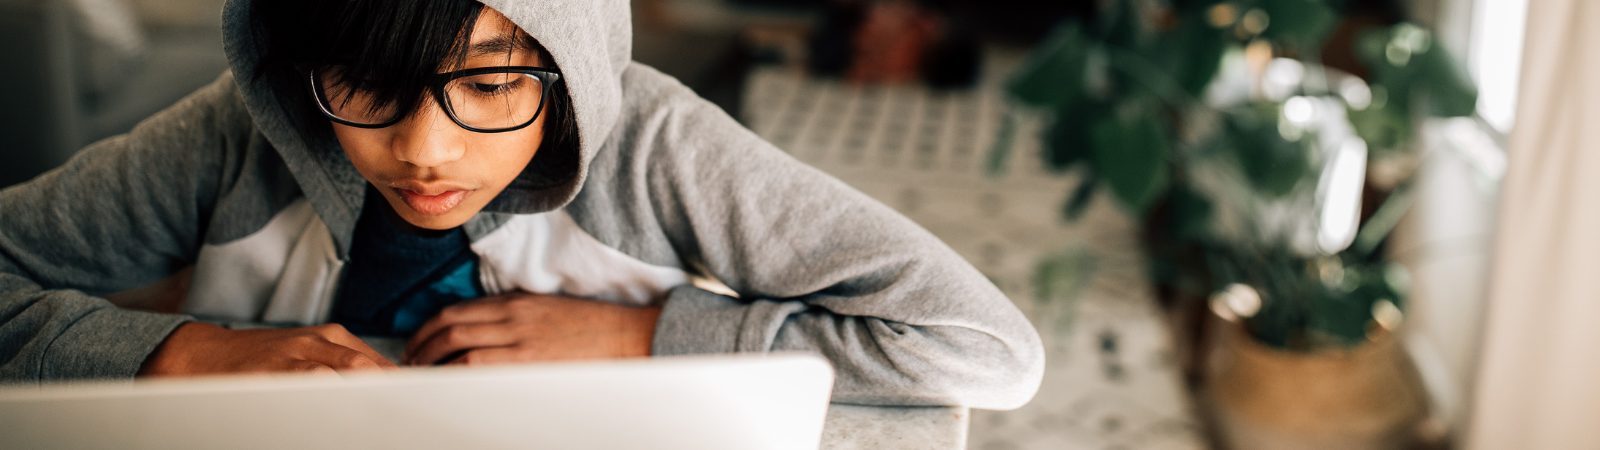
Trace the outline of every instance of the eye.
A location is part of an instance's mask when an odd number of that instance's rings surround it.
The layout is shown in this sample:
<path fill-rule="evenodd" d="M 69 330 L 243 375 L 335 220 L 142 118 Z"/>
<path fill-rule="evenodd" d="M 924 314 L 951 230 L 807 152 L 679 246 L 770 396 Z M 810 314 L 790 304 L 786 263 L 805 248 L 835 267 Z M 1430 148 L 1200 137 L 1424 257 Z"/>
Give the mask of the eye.
<path fill-rule="evenodd" d="M 508 82 L 500 83 L 473 82 L 469 84 L 474 93 L 482 95 L 500 95 L 507 94 L 519 88 L 523 83 L 522 78 L 518 77 L 511 77 Z"/>
<path fill-rule="evenodd" d="M 491 94 L 501 92 L 507 88 L 507 84 L 472 83 L 472 85 L 475 90 L 480 93 Z"/>

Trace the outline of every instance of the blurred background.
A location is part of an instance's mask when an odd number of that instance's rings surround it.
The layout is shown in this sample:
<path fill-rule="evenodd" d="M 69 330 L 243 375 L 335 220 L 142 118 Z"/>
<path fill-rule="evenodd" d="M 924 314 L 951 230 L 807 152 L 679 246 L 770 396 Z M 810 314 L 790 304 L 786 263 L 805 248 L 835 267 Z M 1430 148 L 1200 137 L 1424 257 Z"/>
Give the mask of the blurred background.
<path fill-rule="evenodd" d="M 1017 412 L 974 412 L 968 446 L 979 449 L 1404 448 L 1495 448 L 1538 441 L 1560 449 L 1600 445 L 1578 421 L 1600 394 L 1583 383 L 1600 365 L 1581 344 L 1600 337 L 1572 331 L 1592 322 L 1594 289 L 1573 281 L 1595 267 L 1600 250 L 1582 231 L 1598 224 L 1583 172 L 1600 164 L 1577 150 L 1586 137 L 1582 119 L 1595 117 L 1598 34 L 1578 24 L 1600 23 L 1599 7 L 1577 0 L 1431 0 L 634 0 L 635 58 L 677 77 L 781 148 L 906 214 L 947 242 L 1006 291 L 1042 332 L 1050 355 L 1040 396 Z M 21 182 L 64 161 L 83 145 L 120 132 L 217 76 L 225 67 L 217 28 L 222 0 L 0 0 L 1 135 L 6 136 L 0 186 Z"/>

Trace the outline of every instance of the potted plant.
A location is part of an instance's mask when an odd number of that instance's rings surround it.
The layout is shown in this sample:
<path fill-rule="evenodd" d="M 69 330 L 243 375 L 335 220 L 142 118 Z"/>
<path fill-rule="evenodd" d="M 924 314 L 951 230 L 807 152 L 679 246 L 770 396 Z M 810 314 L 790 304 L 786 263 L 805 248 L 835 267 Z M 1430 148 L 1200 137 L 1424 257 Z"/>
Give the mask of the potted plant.
<path fill-rule="evenodd" d="M 1107 191 L 1141 224 L 1150 277 L 1181 324 L 1209 317 L 1222 325 L 1209 332 L 1178 333 L 1194 342 L 1211 335 L 1211 365 L 1198 385 L 1215 410 L 1216 436 L 1226 445 L 1245 448 L 1321 447 L 1352 445 L 1362 448 L 1399 446 L 1408 425 L 1421 418 L 1423 401 L 1406 359 L 1390 334 L 1399 321 L 1407 289 L 1404 273 L 1386 257 L 1384 243 L 1411 202 L 1410 175 L 1420 156 L 1412 143 L 1418 123 L 1430 116 L 1465 116 L 1474 113 L 1476 90 L 1428 31 L 1409 22 L 1377 19 L 1332 0 L 1098 1 L 1094 14 L 1061 26 L 1039 47 L 1007 86 L 1023 112 L 1044 115 L 1044 158 L 1052 170 L 1079 173 L 1081 181 L 1062 210 L 1068 220 L 1077 217 L 1097 191 Z M 1074 265 L 1047 260 L 1039 266 L 1041 281 L 1070 276 Z M 1016 129 L 1008 125 L 999 148 L 1008 148 Z M 995 168 L 1009 155 L 997 149 Z"/>

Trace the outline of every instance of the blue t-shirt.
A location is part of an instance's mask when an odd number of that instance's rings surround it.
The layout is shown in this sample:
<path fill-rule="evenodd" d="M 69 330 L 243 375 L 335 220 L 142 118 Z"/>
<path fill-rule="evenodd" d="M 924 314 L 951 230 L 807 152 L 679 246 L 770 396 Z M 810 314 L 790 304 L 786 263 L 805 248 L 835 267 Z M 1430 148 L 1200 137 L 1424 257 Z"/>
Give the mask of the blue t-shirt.
<path fill-rule="evenodd" d="M 446 306 L 459 302 L 484 297 L 484 291 L 478 280 L 478 258 L 470 249 L 470 240 L 460 228 L 442 231 L 420 229 L 404 221 L 375 189 L 369 187 L 364 207 L 355 230 L 350 253 L 333 307 L 332 320 L 359 335 L 408 337 Z"/>

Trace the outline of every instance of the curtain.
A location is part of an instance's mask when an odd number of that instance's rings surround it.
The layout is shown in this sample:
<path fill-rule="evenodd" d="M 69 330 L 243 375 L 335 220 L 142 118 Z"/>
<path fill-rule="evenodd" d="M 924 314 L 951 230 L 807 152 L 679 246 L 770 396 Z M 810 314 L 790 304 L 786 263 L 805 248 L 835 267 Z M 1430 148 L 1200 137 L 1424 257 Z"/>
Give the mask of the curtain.
<path fill-rule="evenodd" d="M 1507 172 L 1498 206 L 1493 268 L 1488 285 L 1488 305 L 1466 443 L 1471 449 L 1600 449 L 1600 236 L 1600 130 L 1600 2 L 1589 0 L 1530 0 L 1516 124 L 1510 135 Z"/>

